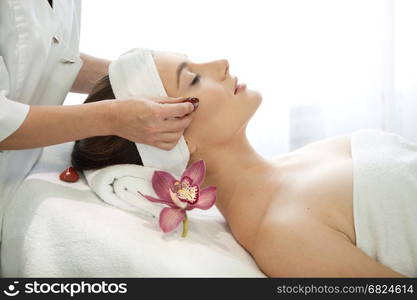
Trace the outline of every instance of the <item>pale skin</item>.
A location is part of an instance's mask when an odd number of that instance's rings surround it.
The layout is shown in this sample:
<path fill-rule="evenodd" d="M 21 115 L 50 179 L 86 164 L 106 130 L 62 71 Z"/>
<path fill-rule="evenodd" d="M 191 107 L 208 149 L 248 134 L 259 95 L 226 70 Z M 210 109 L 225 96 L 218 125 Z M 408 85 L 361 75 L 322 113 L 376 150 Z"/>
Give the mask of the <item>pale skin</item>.
<path fill-rule="evenodd" d="M 403 277 L 405 276 L 381 264 L 356 247 L 352 198 L 353 181 L 352 176 L 352 159 L 350 149 L 350 136 L 341 136 L 330 138 L 308 145 L 290 153 L 279 155 L 273 159 L 266 159 L 257 153 L 247 139 L 245 130 L 248 122 L 262 101 L 261 96 L 258 92 L 247 89 L 235 94 L 234 77 L 230 75 L 228 61 L 221 60 L 200 64 L 189 61 L 177 79 L 178 67 L 184 62 L 184 58 L 166 55 L 154 57 L 165 88 L 170 96 L 194 96 L 200 98 L 200 104 L 195 113 L 193 121 L 184 133 L 191 155 L 190 164 L 203 158 L 207 169 L 205 182 L 202 187 L 217 186 L 217 198 L 216 205 L 227 221 L 235 238 L 253 257 L 260 269 L 267 275 L 273 277 Z M 200 76 L 198 82 L 194 78 Z"/>
<path fill-rule="evenodd" d="M 93 136 L 117 135 L 132 141 L 152 145 L 165 150 L 173 149 L 186 128 L 192 120 L 194 107 L 189 103 L 183 103 L 184 98 L 178 97 L 167 97 L 156 99 L 111 99 L 98 102 L 76 105 L 30 106 L 29 112 L 21 126 L 9 136 L 0 142 L 0 150 L 14 150 L 36 148 L 78 140 Z M 83 65 L 70 91 L 80 93 L 89 93 L 96 82 L 98 80 L 107 74 L 110 61 L 85 54 L 81 54 Z"/>

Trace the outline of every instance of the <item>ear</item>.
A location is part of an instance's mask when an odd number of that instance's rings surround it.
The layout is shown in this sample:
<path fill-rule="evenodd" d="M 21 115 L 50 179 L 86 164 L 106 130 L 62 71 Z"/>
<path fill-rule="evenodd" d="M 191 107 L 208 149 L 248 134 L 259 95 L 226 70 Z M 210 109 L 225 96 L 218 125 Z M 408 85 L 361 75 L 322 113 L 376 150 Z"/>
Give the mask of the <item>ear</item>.
<path fill-rule="evenodd" d="M 197 149 L 197 145 L 190 139 L 185 139 L 186 142 L 189 150 L 191 156 Z"/>

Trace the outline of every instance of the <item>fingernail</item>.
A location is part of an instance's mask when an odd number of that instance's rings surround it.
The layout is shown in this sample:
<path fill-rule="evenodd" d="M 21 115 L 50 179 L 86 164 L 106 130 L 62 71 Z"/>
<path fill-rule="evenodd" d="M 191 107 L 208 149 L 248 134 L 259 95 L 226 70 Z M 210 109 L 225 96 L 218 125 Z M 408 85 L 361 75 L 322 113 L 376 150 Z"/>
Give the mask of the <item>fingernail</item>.
<path fill-rule="evenodd" d="M 195 111 L 199 105 L 199 99 L 195 97 L 189 97 L 185 99 L 184 102 L 191 102 L 189 103 L 193 104 L 194 108 Z"/>

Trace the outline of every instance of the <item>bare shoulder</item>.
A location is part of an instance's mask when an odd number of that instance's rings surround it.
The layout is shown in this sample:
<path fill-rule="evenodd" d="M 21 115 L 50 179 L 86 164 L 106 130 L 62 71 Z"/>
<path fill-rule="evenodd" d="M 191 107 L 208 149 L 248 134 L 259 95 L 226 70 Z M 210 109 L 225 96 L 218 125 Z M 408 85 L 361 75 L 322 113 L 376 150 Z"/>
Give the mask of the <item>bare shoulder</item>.
<path fill-rule="evenodd" d="M 294 154 L 303 153 L 306 151 L 315 153 L 316 151 L 321 154 L 330 152 L 335 153 L 350 153 L 351 139 L 351 134 L 345 134 L 343 135 L 339 135 L 325 138 L 308 144 L 304 146 L 290 152 L 283 154 L 279 154 L 272 157 L 270 159 L 271 162 L 277 162 L 284 157 L 288 157 Z"/>
<path fill-rule="evenodd" d="M 340 233 L 318 222 L 312 218 L 302 218 L 284 214 L 272 222 L 264 223 L 260 226 L 254 247 L 251 252 L 257 264 L 265 274 L 271 277 L 400 277 L 404 275 L 390 269 L 368 256 L 348 240 Z"/>

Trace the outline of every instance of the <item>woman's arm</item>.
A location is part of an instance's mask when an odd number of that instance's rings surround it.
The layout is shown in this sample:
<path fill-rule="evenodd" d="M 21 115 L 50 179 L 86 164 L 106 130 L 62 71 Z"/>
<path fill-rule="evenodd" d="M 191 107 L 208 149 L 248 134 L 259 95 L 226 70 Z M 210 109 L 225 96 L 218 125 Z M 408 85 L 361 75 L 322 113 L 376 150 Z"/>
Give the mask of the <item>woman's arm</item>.
<path fill-rule="evenodd" d="M 257 262 L 260 267 L 268 276 L 275 277 L 405 277 L 405 276 L 383 265 L 370 257 L 354 245 L 340 232 L 323 225 L 310 220 L 284 220 L 264 228 L 258 233 L 257 247 L 254 255 Z"/>
<path fill-rule="evenodd" d="M 134 142 L 143 143 L 158 147 L 165 150 L 171 150 L 177 143 L 184 130 L 189 126 L 193 117 L 194 106 L 182 98 L 166 98 L 157 100 L 141 99 L 128 99 L 106 100 L 78 105 L 54 106 L 31 106 L 27 115 L 20 127 L 7 137 L 0 141 L 0 150 L 13 150 L 26 149 L 51 145 L 82 139 L 93 136 L 116 135 Z"/>
<path fill-rule="evenodd" d="M 82 58 L 83 64 L 75 81 L 70 92 L 83 93 L 89 94 L 91 90 L 94 85 L 99 79 L 108 74 L 108 69 L 110 62 L 109 60 L 99 58 L 95 57 L 82 53 L 81 53 L 80 57 Z"/>
<path fill-rule="evenodd" d="M 0 150 L 13 150 L 26 149 L 40 147 L 72 141 L 92 136 L 101 135 L 108 135 L 112 133 L 110 112 L 109 105 L 111 100 L 99 101 L 101 102 L 76 105 L 60 106 L 30 106 L 29 112 L 21 126 L 12 134 L 0 142 Z"/>

